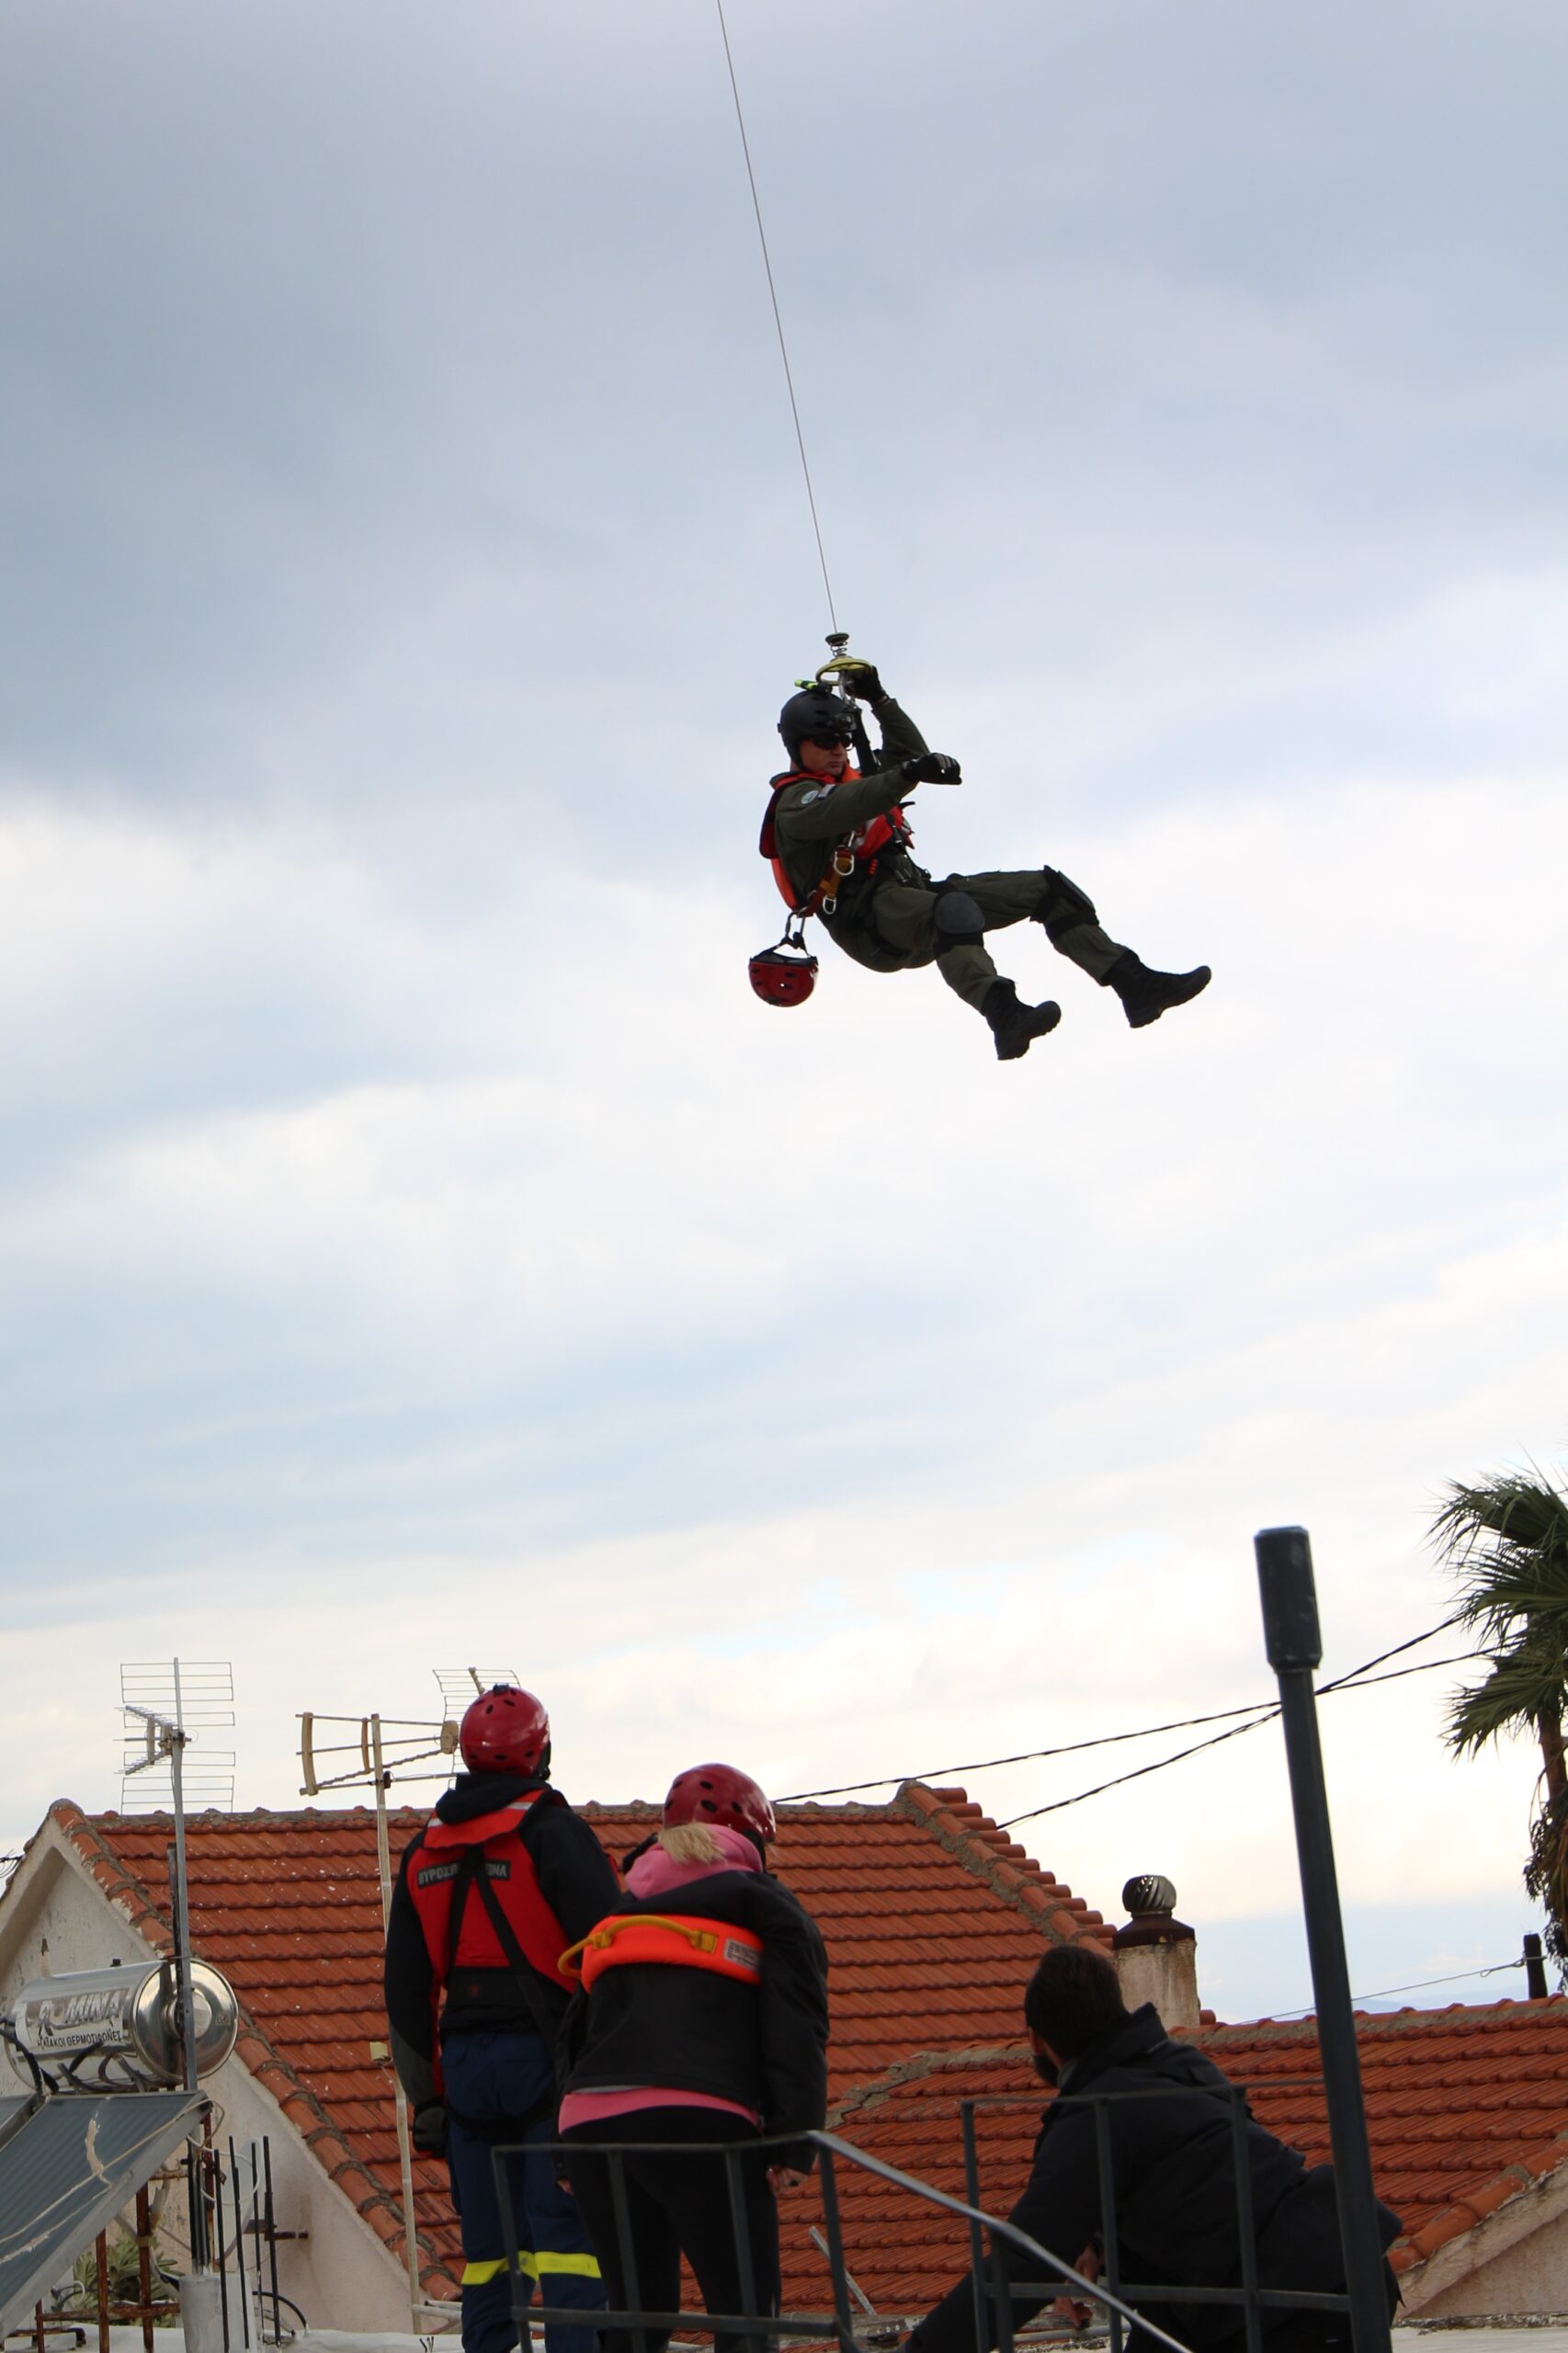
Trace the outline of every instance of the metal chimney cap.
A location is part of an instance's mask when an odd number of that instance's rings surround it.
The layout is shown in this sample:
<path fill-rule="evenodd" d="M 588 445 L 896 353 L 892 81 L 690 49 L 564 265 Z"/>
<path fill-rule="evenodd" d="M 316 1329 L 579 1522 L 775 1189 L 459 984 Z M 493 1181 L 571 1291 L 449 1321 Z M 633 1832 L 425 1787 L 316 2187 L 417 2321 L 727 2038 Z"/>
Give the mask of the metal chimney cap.
<path fill-rule="evenodd" d="M 1154 1872 L 1131 1877 L 1123 1886 L 1121 1900 L 1129 1914 L 1133 1916 L 1173 1914 L 1177 1898 L 1175 1885 L 1167 1877 Z"/>

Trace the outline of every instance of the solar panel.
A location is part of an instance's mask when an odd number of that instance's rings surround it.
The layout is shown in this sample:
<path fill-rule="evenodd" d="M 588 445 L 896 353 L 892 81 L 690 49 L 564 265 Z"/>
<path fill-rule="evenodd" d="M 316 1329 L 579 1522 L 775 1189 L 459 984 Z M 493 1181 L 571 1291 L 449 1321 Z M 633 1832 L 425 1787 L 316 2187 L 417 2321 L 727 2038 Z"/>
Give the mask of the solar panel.
<path fill-rule="evenodd" d="M 209 2104 L 204 2095 L 174 2091 L 95 2096 L 74 2094 L 0 2101 L 0 2335 L 17 2325 L 130 2200 L 197 2127 Z"/>

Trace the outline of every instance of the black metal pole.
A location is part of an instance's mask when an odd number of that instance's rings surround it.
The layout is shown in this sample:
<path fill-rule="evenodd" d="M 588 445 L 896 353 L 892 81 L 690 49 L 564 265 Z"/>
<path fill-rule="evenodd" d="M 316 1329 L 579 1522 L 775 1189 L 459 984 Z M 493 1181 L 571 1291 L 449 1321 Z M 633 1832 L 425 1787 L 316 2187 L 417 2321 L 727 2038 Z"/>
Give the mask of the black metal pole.
<path fill-rule="evenodd" d="M 968 2221 L 975 2341 L 978 2347 L 987 2343 L 985 2300 L 985 2254 L 978 2214 L 971 2212 Z M 971 2097 L 960 2104 L 965 2174 L 965 2200 L 972 2210 L 980 2207 L 980 2186 L 974 2100 Z"/>
<path fill-rule="evenodd" d="M 1232 2086 L 1232 2145 L 1234 2168 L 1237 2220 L 1246 2353 L 1262 2353 L 1262 2318 L 1257 2298 L 1259 2286 L 1247 2130 L 1249 2117 L 1244 2094 L 1239 2086 Z"/>
<path fill-rule="evenodd" d="M 822 2151 L 819 2165 L 819 2188 L 828 2239 L 830 2266 L 834 2296 L 834 2316 L 840 2353 L 855 2353 L 853 2322 L 849 2308 L 847 2268 L 845 2259 L 840 2211 L 832 2151 Z"/>
<path fill-rule="evenodd" d="M 1539 1933 L 1527 1932 L 1523 1939 L 1523 1954 L 1527 1973 L 1527 1995 L 1531 2001 L 1548 1999 L 1548 1987 L 1542 1950 L 1542 1938 Z"/>
<path fill-rule="evenodd" d="M 265 2188 L 265 2218 L 271 2290 L 274 2304 L 273 2343 L 278 2346 L 282 2343 L 281 2307 L 278 2277 L 274 2188 L 271 2170 L 269 2135 L 264 2135 L 261 2140 Z"/>
<path fill-rule="evenodd" d="M 1122 2293 L 1119 2245 L 1119 2234 L 1108 2113 L 1103 2099 L 1095 2099 L 1093 2111 L 1101 2211 L 1101 2240 L 1104 2258 L 1103 2274 L 1110 2294 L 1119 2299 Z M 1110 2353 L 1122 2353 L 1122 2318 L 1114 2305 L 1108 2309 Z"/>
<path fill-rule="evenodd" d="M 248 2352 L 251 2343 L 249 2292 L 244 2255 L 244 2213 L 237 2150 L 233 2135 L 229 2135 L 230 2169 L 234 2202 L 234 2234 L 238 2302 L 241 2320 L 242 2343 Z"/>
<path fill-rule="evenodd" d="M 1278 1528 L 1260 1531 L 1255 1540 L 1267 1661 L 1278 1676 L 1353 2336 L 1356 2353 L 1390 2353 L 1390 2323 L 1381 2244 L 1368 2137 L 1313 1686 L 1322 1649 L 1310 1540 L 1303 1528 Z"/>

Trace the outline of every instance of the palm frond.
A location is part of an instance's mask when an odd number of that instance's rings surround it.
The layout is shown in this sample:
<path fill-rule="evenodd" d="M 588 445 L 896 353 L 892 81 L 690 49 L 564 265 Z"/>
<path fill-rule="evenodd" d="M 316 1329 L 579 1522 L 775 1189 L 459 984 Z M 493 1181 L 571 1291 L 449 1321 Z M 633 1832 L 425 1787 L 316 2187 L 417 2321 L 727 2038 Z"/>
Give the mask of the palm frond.
<path fill-rule="evenodd" d="M 1456 1692 L 1449 1709 L 1449 1742 L 1456 1754 L 1472 1753 L 1506 1733 L 1527 1730 L 1540 1735 L 1543 1725 L 1556 1725 L 1565 1702 L 1562 1653 L 1559 1646 L 1540 1644 L 1526 1639 L 1494 1658 L 1483 1677 Z"/>
<path fill-rule="evenodd" d="M 1568 1652 L 1568 1495 L 1540 1477 L 1511 1472 L 1475 1484 L 1453 1483 L 1430 1529 L 1439 1554 L 1460 1581 L 1458 1617 L 1494 1642 L 1505 1641 L 1527 1626 L 1544 1642 Z"/>

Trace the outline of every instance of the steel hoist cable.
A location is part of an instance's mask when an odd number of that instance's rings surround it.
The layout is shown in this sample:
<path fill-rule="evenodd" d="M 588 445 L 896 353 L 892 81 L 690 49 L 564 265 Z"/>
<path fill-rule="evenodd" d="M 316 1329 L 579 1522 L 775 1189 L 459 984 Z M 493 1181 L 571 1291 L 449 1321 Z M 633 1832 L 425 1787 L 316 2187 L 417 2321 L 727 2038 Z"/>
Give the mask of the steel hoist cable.
<path fill-rule="evenodd" d="M 770 256 L 722 0 L 715 0 L 718 17 L 778 344 L 832 629 L 836 634 L 838 627 L 822 530 L 794 385 L 786 336 Z"/>

